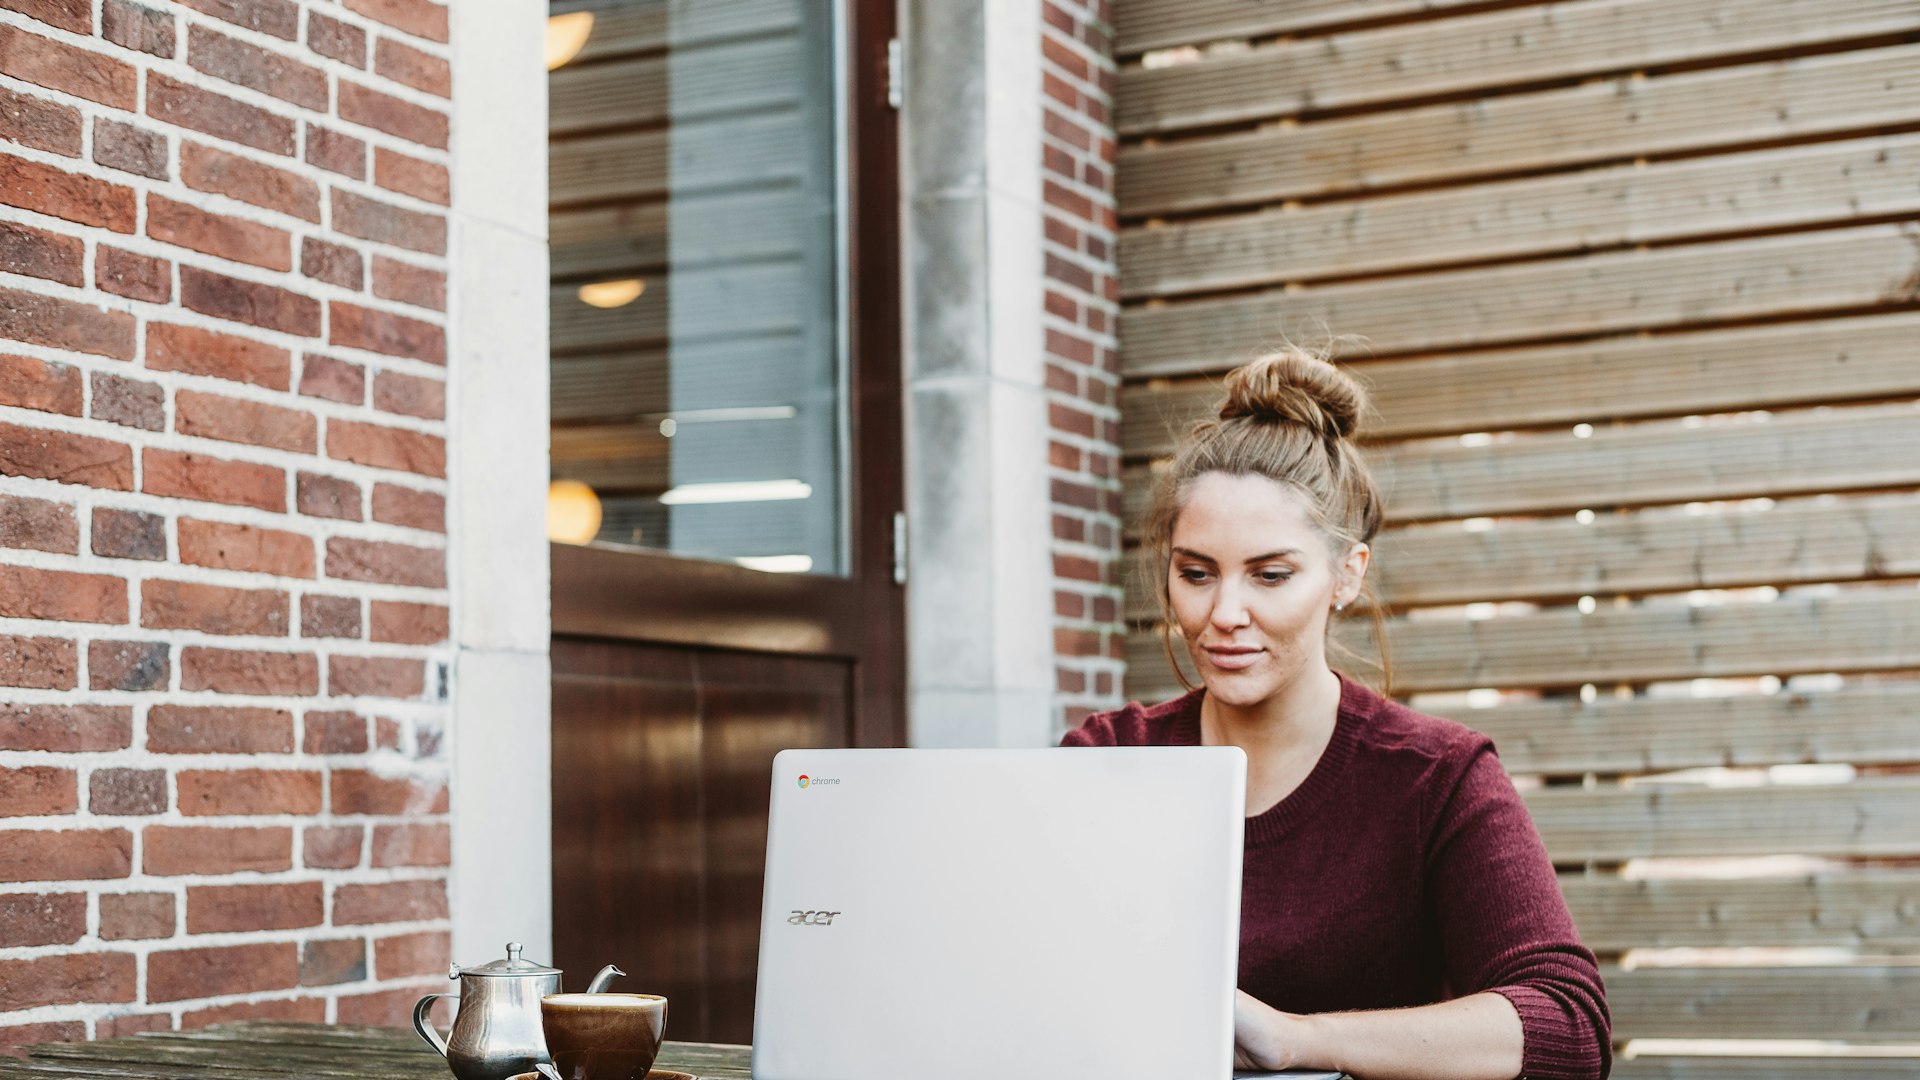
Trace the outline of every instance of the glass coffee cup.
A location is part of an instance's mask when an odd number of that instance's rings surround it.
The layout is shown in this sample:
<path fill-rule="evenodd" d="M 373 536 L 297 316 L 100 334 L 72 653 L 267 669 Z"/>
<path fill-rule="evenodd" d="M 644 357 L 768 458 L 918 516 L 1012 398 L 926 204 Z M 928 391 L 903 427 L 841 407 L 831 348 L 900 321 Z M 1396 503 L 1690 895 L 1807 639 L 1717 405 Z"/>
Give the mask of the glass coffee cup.
<path fill-rule="evenodd" d="M 644 1080 L 657 1057 L 663 1040 L 667 1015 L 667 999 L 658 995 L 614 993 L 561 993 L 541 998 L 542 1025 L 549 1055 L 562 1080 Z"/>

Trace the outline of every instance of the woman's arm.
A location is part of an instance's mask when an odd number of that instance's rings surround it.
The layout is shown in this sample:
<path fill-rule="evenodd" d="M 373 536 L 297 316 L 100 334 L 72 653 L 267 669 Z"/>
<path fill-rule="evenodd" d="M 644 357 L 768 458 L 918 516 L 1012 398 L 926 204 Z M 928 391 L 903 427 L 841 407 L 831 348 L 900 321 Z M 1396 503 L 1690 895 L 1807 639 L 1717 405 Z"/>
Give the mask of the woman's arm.
<path fill-rule="evenodd" d="M 1513 1080 L 1522 1070 L 1523 1033 L 1519 1013 L 1501 994 L 1484 992 L 1441 1003 L 1405 1009 L 1305 1015 L 1282 1013 L 1242 991 L 1236 993 L 1235 1026 L 1237 1064 L 1258 1069 L 1314 1068 L 1335 1069 L 1371 1080 Z"/>

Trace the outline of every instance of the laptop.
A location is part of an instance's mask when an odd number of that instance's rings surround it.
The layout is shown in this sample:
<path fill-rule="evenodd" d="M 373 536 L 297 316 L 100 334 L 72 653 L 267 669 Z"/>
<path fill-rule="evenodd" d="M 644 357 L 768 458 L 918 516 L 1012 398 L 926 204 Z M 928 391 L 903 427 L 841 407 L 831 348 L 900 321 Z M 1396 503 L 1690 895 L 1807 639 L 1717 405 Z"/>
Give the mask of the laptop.
<path fill-rule="evenodd" d="M 1338 1072 L 1233 1073 L 1232 1021 L 1240 906 L 1245 754 L 1232 747 L 1137 747 L 1060 750 L 787 750 L 774 759 L 751 1070 L 754 1080 L 1216 1080 L 1236 1075 L 1338 1079 Z"/>

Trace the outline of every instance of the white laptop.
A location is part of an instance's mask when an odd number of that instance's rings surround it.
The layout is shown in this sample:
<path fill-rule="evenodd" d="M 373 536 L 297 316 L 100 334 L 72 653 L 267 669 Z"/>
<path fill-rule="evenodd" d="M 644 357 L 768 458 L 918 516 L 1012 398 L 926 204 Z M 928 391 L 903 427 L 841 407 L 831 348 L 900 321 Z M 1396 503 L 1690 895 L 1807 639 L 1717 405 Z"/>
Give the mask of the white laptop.
<path fill-rule="evenodd" d="M 1224 1080 L 1232 1073 L 1232 1019 L 1241 889 L 1245 758 L 1238 748 L 1157 747 L 1054 750 L 787 750 L 774 761 L 751 1073 L 756 1080 Z M 1339 1073 L 1297 1072 L 1237 1075 L 1337 1078 Z"/>

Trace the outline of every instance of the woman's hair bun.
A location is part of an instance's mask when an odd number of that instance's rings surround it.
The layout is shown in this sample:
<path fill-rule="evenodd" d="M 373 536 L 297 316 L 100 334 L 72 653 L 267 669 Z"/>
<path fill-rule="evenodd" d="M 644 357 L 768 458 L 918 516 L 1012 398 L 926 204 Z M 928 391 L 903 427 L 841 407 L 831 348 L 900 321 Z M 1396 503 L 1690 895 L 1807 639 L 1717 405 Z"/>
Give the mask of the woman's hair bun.
<path fill-rule="evenodd" d="M 1355 379 L 1322 356 L 1297 347 L 1289 347 L 1261 357 L 1230 372 L 1225 379 L 1227 398 L 1218 411 L 1222 421 L 1248 417 L 1257 421 L 1290 421 L 1299 423 L 1330 439 L 1351 436 L 1368 406 L 1366 392 Z"/>

